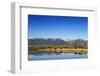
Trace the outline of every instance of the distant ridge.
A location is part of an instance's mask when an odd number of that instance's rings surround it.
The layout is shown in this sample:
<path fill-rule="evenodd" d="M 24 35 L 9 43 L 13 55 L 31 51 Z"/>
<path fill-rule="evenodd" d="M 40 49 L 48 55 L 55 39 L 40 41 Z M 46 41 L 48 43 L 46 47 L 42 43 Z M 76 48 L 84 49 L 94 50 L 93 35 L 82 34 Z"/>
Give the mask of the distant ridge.
<path fill-rule="evenodd" d="M 36 45 L 85 45 L 83 44 L 87 45 L 88 44 L 88 40 L 79 39 L 71 40 L 65 40 L 57 38 L 45 38 L 47 39 L 41 38 L 34 38 L 32 39 L 28 39 L 28 44 L 29 46 Z"/>

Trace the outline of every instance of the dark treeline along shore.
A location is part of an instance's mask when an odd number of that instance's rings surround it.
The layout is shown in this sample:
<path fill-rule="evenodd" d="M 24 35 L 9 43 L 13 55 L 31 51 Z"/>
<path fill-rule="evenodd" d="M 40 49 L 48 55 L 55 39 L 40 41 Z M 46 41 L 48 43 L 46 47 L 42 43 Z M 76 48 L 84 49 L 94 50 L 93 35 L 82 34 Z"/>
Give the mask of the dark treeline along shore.
<path fill-rule="evenodd" d="M 66 40 L 66 41 L 62 39 L 54 38 L 46 38 L 48 39 L 40 38 L 34 38 L 32 39 L 28 39 L 28 54 L 38 55 L 47 54 L 54 54 L 67 53 L 71 53 L 83 55 L 81 54 L 87 54 L 88 50 L 88 44 L 87 46 L 88 42 L 89 41 L 81 39 L 71 40 Z"/>

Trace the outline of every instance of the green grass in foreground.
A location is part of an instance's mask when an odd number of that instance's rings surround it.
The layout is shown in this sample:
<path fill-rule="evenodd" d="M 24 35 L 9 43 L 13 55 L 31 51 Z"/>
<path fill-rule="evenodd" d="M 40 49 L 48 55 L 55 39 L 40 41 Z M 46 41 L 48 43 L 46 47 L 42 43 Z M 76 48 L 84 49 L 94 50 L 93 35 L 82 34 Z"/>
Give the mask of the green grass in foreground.
<path fill-rule="evenodd" d="M 39 46 L 29 46 L 28 49 L 30 51 L 35 50 L 35 51 L 48 52 L 57 52 L 70 53 L 74 53 L 87 52 L 87 48 L 89 48 L 85 45 L 77 46 L 69 46 L 59 45 L 53 46 L 55 45 L 48 45 L 50 46 L 46 45 L 41 45 L 43 46 L 37 45 Z"/>
<path fill-rule="evenodd" d="M 70 46 L 58 45 L 53 46 L 55 45 L 38 45 L 36 46 L 29 46 L 28 49 L 31 50 L 46 49 L 86 49 L 89 48 L 85 45 L 75 46 Z"/>

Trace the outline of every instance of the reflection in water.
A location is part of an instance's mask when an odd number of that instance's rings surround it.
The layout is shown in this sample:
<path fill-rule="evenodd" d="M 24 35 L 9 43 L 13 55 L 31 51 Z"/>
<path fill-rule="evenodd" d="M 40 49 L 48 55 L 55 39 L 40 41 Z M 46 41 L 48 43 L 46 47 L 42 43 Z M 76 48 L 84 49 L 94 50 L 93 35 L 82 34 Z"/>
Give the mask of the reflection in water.
<path fill-rule="evenodd" d="M 87 52 L 83 53 L 76 53 L 78 52 L 73 53 L 69 53 L 55 52 L 44 52 L 40 51 L 42 52 L 38 51 L 32 51 L 28 52 L 28 59 L 29 61 L 36 60 L 49 60 L 62 59 L 70 59 L 83 58 L 88 58 L 88 56 Z"/>

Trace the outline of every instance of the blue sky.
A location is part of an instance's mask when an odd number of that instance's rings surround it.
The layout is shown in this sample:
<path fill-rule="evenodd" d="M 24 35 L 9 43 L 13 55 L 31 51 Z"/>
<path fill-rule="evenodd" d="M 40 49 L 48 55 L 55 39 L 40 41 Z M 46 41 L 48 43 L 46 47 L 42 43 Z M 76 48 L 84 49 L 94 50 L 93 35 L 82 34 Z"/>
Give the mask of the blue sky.
<path fill-rule="evenodd" d="M 54 16 L 38 15 L 28 15 L 28 37 L 29 39 L 34 38 L 54 38 L 69 39 L 83 39 L 87 40 L 88 36 L 88 17 L 82 17 L 66 16 Z"/>

